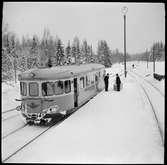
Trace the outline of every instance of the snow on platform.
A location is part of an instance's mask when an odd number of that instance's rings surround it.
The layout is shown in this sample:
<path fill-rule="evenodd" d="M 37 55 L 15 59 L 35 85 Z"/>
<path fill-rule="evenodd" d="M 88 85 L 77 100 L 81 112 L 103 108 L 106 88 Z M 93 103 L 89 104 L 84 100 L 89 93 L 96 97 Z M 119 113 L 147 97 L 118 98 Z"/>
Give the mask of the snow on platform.
<path fill-rule="evenodd" d="M 59 125 L 54 127 L 49 131 L 43 135 L 7 161 L 7 162 L 18 163 L 163 163 L 164 149 L 161 143 L 161 140 L 157 125 L 150 108 L 148 101 L 144 97 L 142 89 L 137 86 L 132 79 L 128 78 L 123 82 L 124 86 L 122 91 L 118 92 L 112 90 L 112 85 L 110 84 L 109 92 L 102 91 L 102 92 L 92 99 L 85 105 Z"/>

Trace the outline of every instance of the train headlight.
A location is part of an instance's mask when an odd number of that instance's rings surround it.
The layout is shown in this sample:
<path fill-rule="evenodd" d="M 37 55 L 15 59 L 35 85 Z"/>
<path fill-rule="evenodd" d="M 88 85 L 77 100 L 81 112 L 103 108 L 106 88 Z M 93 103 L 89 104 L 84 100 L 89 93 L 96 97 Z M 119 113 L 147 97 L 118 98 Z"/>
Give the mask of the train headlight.
<path fill-rule="evenodd" d="M 50 106 L 47 110 L 47 113 L 54 113 L 58 111 L 60 107 L 57 105 L 52 105 L 54 106 Z"/>
<path fill-rule="evenodd" d="M 22 110 L 21 109 L 21 106 L 17 106 L 16 109 L 18 111 Z"/>

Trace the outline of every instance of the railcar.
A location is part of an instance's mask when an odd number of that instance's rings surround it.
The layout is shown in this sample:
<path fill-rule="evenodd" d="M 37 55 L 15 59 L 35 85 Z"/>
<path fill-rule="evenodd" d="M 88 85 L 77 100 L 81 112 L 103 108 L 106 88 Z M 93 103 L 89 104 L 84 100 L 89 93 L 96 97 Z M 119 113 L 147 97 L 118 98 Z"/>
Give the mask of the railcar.
<path fill-rule="evenodd" d="M 38 68 L 29 70 L 22 73 L 18 75 L 18 79 L 20 82 L 20 92 L 21 98 L 15 100 L 21 101 L 21 105 L 16 108 L 20 112 L 27 123 L 37 123 L 48 122 L 58 114 L 65 115 L 71 113 L 78 107 L 79 107 L 96 95 L 96 94 L 104 89 L 104 82 L 103 80 L 105 72 L 105 67 L 100 64 L 81 64 L 83 65 L 60 66 L 48 68 Z"/>

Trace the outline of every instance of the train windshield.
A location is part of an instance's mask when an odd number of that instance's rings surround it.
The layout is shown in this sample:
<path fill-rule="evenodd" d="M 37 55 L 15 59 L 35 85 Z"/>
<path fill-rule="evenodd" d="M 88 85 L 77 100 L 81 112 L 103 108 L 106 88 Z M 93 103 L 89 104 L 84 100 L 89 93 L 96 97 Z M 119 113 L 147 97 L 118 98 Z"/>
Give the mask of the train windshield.
<path fill-rule="evenodd" d="M 54 83 L 52 82 L 46 82 L 42 83 L 42 95 L 45 96 L 50 96 L 54 95 Z"/>
<path fill-rule="evenodd" d="M 20 82 L 20 93 L 22 96 L 26 96 L 27 94 L 27 83 L 25 82 Z"/>
<path fill-rule="evenodd" d="M 34 82 L 30 82 L 32 83 L 29 83 L 29 95 L 32 96 L 38 96 L 39 94 L 39 90 L 38 83 Z"/>
<path fill-rule="evenodd" d="M 50 82 L 46 82 L 42 83 L 42 95 L 45 96 L 53 96 L 54 94 L 57 95 L 63 94 L 64 92 L 67 93 L 71 92 L 71 82 L 70 80 L 66 80 L 64 81 Z"/>
<path fill-rule="evenodd" d="M 80 80 L 80 87 L 81 89 L 85 88 L 85 86 L 84 77 L 81 77 Z"/>
<path fill-rule="evenodd" d="M 71 92 L 71 81 L 70 80 L 66 80 L 64 83 L 65 87 L 65 93 L 67 93 Z"/>
<path fill-rule="evenodd" d="M 63 92 L 63 81 L 59 81 L 55 82 L 55 93 L 56 95 L 63 94 L 64 90 Z"/>
<path fill-rule="evenodd" d="M 90 84 L 90 76 L 87 75 L 86 78 L 86 86 L 89 86 Z"/>

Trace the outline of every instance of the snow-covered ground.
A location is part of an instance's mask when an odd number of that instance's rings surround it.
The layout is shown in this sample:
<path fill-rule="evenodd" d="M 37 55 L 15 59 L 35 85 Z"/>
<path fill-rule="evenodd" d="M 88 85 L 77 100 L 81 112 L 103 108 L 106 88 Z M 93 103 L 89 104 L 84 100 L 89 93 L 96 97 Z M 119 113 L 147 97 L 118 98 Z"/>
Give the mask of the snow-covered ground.
<path fill-rule="evenodd" d="M 147 66 L 147 62 L 142 62 L 141 61 L 133 63 L 136 64 L 138 66 L 139 66 L 140 71 L 145 73 L 149 73 L 153 74 L 153 62 L 148 62 L 148 69 Z M 165 73 L 165 62 L 163 61 L 161 62 L 155 62 L 155 73 L 164 75 Z M 131 64 L 134 62 L 129 62 L 128 64 L 130 67 L 130 63 Z"/>
<path fill-rule="evenodd" d="M 164 80 L 160 81 L 157 81 L 157 80 L 153 78 L 153 62 L 149 62 L 148 65 L 148 69 L 147 66 L 147 62 L 137 62 L 133 63 L 136 65 L 135 73 L 136 72 L 144 77 L 145 77 L 145 79 L 152 83 L 154 85 L 161 90 L 162 93 L 165 93 L 165 82 Z M 162 75 L 165 75 L 165 62 L 156 62 L 155 65 L 155 73 Z M 131 64 L 134 62 L 129 62 L 128 65 L 129 69 L 131 66 Z"/>
<path fill-rule="evenodd" d="M 1 110 L 3 111 L 7 111 L 7 110 L 15 108 L 16 106 L 20 104 L 20 102 L 19 102 L 14 99 L 19 98 L 20 98 L 20 94 L 19 83 L 18 81 L 15 85 L 15 82 L 3 82 L 2 85 L 2 106 Z"/>
<path fill-rule="evenodd" d="M 85 105 L 59 125 L 54 127 L 35 141 L 30 144 L 10 158 L 7 162 L 18 163 L 164 163 L 164 148 L 156 122 L 149 103 L 143 91 L 137 83 L 134 78 L 127 74 L 127 78 L 121 77 L 123 84 L 123 89 L 119 92 L 113 91 L 113 85 L 115 77 L 114 75 L 124 69 L 123 64 L 116 64 L 111 68 L 107 68 L 106 71 L 110 74 L 109 91 L 107 92 L 103 91 L 93 98 Z M 2 102 L 3 100 L 2 109 L 14 108 L 15 102 L 11 100 L 19 97 L 18 83 L 13 87 L 2 84 Z M 152 71 L 150 66 L 150 70 L 147 69 L 146 63 L 139 62 L 133 62 L 136 66 L 134 71 L 144 76 L 162 90 L 164 90 L 164 80 L 160 81 L 154 80 L 152 77 Z M 156 67 L 165 74 L 164 66 L 164 62 L 156 63 Z M 132 62 L 127 63 L 127 68 L 131 69 Z M 8 98 L 8 102 L 4 99 Z M 165 109 L 160 109 L 158 110 L 162 111 Z M 4 150 L 8 150 L 8 148 L 4 148 Z"/>

